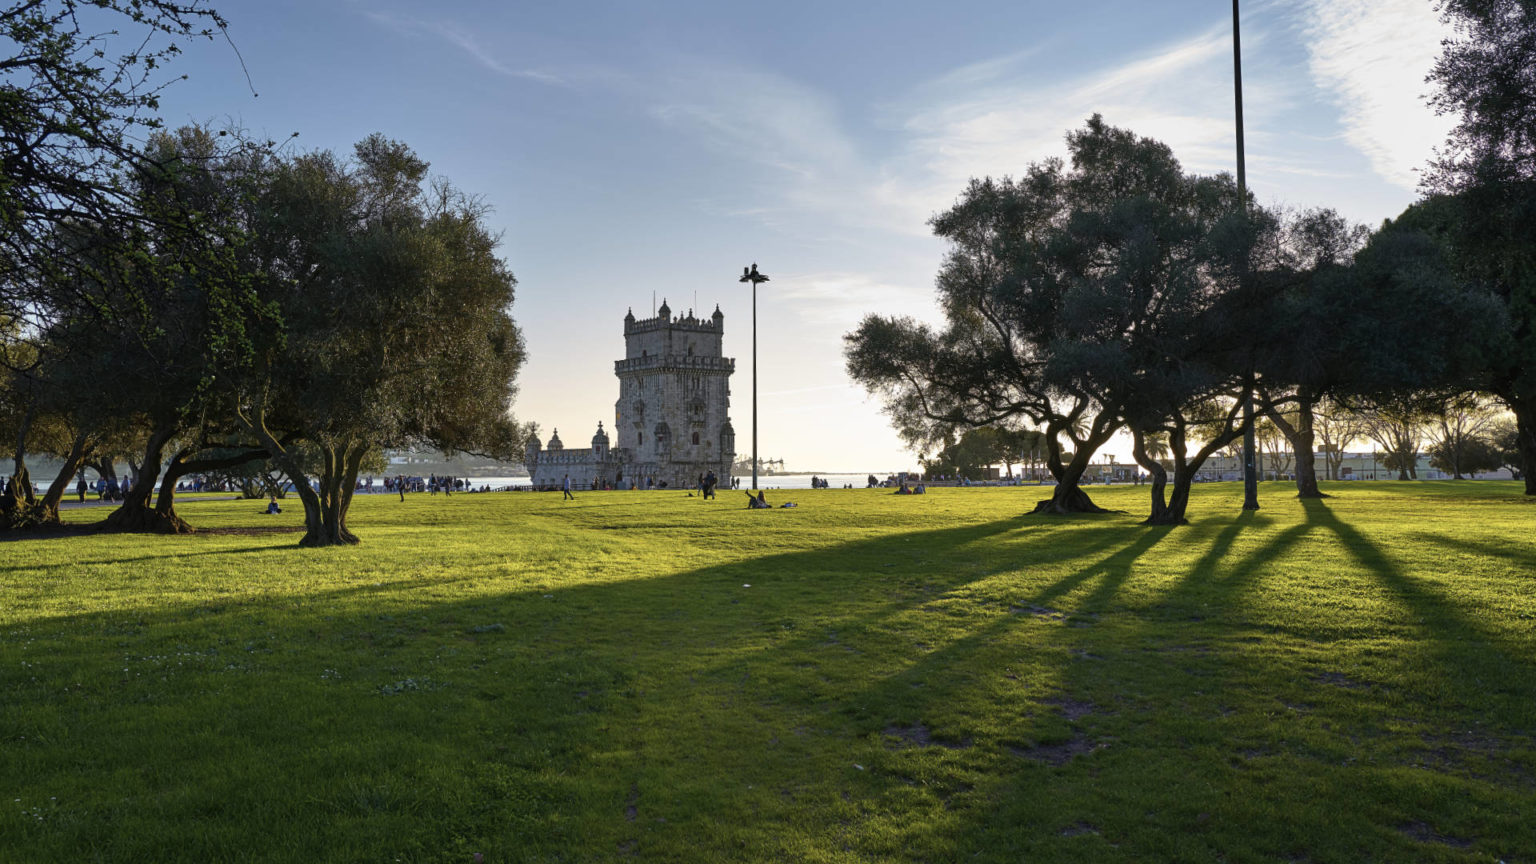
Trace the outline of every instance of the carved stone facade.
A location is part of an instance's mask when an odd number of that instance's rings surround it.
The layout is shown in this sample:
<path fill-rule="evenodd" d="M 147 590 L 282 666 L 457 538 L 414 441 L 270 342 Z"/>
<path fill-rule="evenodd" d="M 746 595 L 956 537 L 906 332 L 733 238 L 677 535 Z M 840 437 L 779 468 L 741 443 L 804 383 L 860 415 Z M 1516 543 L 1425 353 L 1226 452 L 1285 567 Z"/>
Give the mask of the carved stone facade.
<path fill-rule="evenodd" d="M 614 417 L 616 440 L 611 442 L 600 421 L 590 449 L 565 450 L 556 429 L 546 447 L 535 437 L 528 444 L 525 461 L 534 487 L 559 487 L 568 474 L 573 486 L 611 485 L 615 488 L 693 488 L 700 475 L 713 471 L 723 484 L 728 482 L 735 455 L 735 433 L 729 418 L 729 382 L 735 359 L 723 357 L 723 315 L 718 307 L 708 320 L 689 315 L 673 318 L 665 301 L 654 318 L 637 320 L 631 311 L 624 319 L 625 358 L 614 363 L 620 386 Z"/>

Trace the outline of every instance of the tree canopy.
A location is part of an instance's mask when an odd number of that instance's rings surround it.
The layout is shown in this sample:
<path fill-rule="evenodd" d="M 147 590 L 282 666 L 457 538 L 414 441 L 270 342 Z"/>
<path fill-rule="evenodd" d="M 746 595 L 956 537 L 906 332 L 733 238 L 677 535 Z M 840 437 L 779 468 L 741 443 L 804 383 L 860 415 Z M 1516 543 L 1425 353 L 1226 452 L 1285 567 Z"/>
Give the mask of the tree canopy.
<path fill-rule="evenodd" d="M 198 231 L 155 230 L 173 220 L 147 220 L 131 248 L 119 242 L 90 247 L 95 231 L 74 229 L 78 246 L 125 259 L 110 266 L 54 271 L 34 297 L 49 310 L 35 343 L 44 358 L 19 378 L 55 398 L 29 400 L 27 423 L 50 419 L 77 430 L 82 442 L 64 469 L 72 474 L 90 456 L 91 444 L 123 423 L 139 431 L 134 462 L 144 468 L 107 524 L 129 530 L 187 530 L 172 506 L 174 481 L 190 471 L 222 470 L 257 459 L 273 459 L 295 483 L 306 513 L 305 546 L 357 542 L 345 520 L 358 471 L 386 447 L 431 447 L 515 457 L 524 434 L 509 412 L 524 343 L 510 315 L 515 280 L 496 252 L 499 239 L 485 227 L 485 205 L 428 174 L 429 165 L 403 144 L 376 134 L 359 143 L 350 159 L 323 152 L 294 155 L 191 128 L 154 136 L 145 162 L 132 175 L 135 206 L 146 212 L 179 210 L 175 221 Z M 122 326 L 110 327 L 89 310 L 106 310 Z M 16 474 L 28 431 L 20 427 Z M 162 470 L 166 472 L 154 505 L 149 500 Z"/>
<path fill-rule="evenodd" d="M 361 461 L 377 448 L 425 446 L 513 457 L 521 448 L 521 432 L 509 416 L 514 377 L 523 359 L 523 340 L 509 313 L 515 280 L 495 252 L 498 240 L 484 227 L 485 206 L 443 182 L 428 182 L 428 165 L 404 145 L 375 134 L 357 145 L 353 158 L 344 161 L 329 153 L 309 154 L 278 164 L 257 199 L 250 232 L 248 267 L 259 275 L 257 292 L 277 312 L 252 362 L 235 376 L 234 409 L 240 424 L 294 477 L 304 473 L 282 438 L 284 432 L 318 450 L 322 466 L 317 490 L 298 488 L 306 509 L 306 545 L 355 541 L 344 520 Z"/>
<path fill-rule="evenodd" d="M 1504 306 L 1503 326 L 1491 341 L 1503 343 L 1488 361 L 1486 388 L 1500 398 L 1515 415 L 1527 494 L 1536 495 L 1536 321 L 1536 199 L 1536 73 L 1536 5 L 1528 0 L 1446 0 L 1441 7 L 1445 20 L 1456 29 L 1428 78 L 1435 90 L 1430 101 L 1439 112 L 1453 116 L 1457 122 L 1426 181 L 1426 188 L 1440 197 L 1434 208 L 1437 223 L 1449 240 L 1461 277 L 1486 285 Z"/>
<path fill-rule="evenodd" d="M 200 0 L 14 0 L 0 8 L 0 28 L 9 55 L 0 58 L 0 256 L 0 315 L 25 318 L 39 309 L 29 291 L 36 279 L 74 251 L 69 224 L 88 224 L 110 236 L 139 225 L 149 214 L 135 206 L 123 172 L 143 162 L 142 133 L 161 124 L 155 113 L 163 85 L 162 68 L 187 39 L 206 38 L 224 27 L 223 19 Z"/>
<path fill-rule="evenodd" d="M 1031 424 L 1045 433 L 1047 465 L 1058 485 L 1039 510 L 1077 512 L 1098 509 L 1078 485 L 1094 452 L 1127 422 L 1148 434 L 1219 422 L 1213 413 L 1232 406 L 1243 385 L 1237 328 L 1244 302 L 1236 276 L 1261 220 L 1239 221 L 1235 185 L 1230 178 L 1187 175 L 1166 145 L 1105 124 L 1097 115 L 1067 137 L 1071 165 L 1055 159 L 1032 164 L 1021 178 L 973 180 L 954 207 L 931 220 L 935 233 L 952 243 L 936 283 L 947 326 L 939 331 L 911 320 L 868 316 L 847 339 L 848 369 L 855 379 L 882 396 L 899 429 L 911 439 L 931 438 L 945 429 L 1010 421 Z M 1176 479 L 1182 484 L 1193 477 L 1192 468 Z"/>

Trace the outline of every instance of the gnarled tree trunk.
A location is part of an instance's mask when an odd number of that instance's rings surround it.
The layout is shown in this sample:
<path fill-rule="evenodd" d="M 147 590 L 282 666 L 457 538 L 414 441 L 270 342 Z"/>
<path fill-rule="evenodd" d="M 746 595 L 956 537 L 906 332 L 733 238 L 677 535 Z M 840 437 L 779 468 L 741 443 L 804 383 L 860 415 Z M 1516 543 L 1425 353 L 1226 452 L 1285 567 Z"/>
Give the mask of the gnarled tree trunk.
<path fill-rule="evenodd" d="M 1164 494 L 1167 481 L 1167 472 L 1159 465 L 1155 472 L 1152 495 L 1152 511 L 1142 524 L 1151 525 L 1188 525 L 1186 514 L 1193 480 L 1209 453 L 1203 451 L 1191 462 L 1187 463 L 1181 455 L 1182 450 L 1173 454 L 1175 465 L 1172 488 L 1165 503 Z M 1176 435 L 1176 446 L 1182 448 L 1182 443 Z M 1139 463 L 1145 454 L 1137 455 Z M 1158 465 L 1154 460 L 1146 459 L 1153 464 Z"/>
<path fill-rule="evenodd" d="M 312 510 L 306 497 L 306 533 L 300 542 L 301 546 L 351 545 L 361 541 L 347 529 L 346 518 L 352 500 L 356 477 L 367 448 L 362 442 L 348 441 L 338 446 L 322 446 L 322 472 L 315 495 L 317 506 Z"/>
<path fill-rule="evenodd" d="M 1085 474 L 1093 451 L 1107 440 L 1113 432 L 1112 428 L 1106 432 L 1092 436 L 1074 453 L 1071 462 L 1062 464 L 1060 444 L 1054 433 L 1048 435 L 1047 445 L 1048 449 L 1047 464 L 1056 482 L 1051 498 L 1039 501 L 1031 512 L 1060 515 L 1110 512 L 1094 503 L 1080 485 Z"/>
<path fill-rule="evenodd" d="M 168 533 L 188 533 L 191 527 L 178 519 L 165 517 L 150 506 L 149 502 L 162 466 L 164 449 L 176 432 L 175 426 L 163 426 L 152 431 L 146 445 L 143 464 L 139 466 L 133 483 L 124 497 L 123 504 L 108 517 L 104 524 L 108 529 L 129 532 Z"/>
<path fill-rule="evenodd" d="M 1279 430 L 1291 446 L 1296 462 L 1297 498 L 1312 499 L 1330 497 L 1320 491 L 1316 472 L 1314 418 L 1317 398 L 1305 390 L 1300 390 L 1297 399 L 1297 422 L 1293 424 L 1271 405 L 1265 404 L 1264 413 Z"/>
<path fill-rule="evenodd" d="M 177 484 L 181 478 L 189 474 L 231 468 L 267 455 L 267 451 L 262 448 L 245 449 L 224 457 L 193 459 L 188 458 L 202 448 L 188 448 L 177 452 L 167 465 L 154 508 L 159 518 L 169 525 L 177 526 L 175 533 L 190 533 L 196 530 L 176 513 L 174 505 Z"/>
<path fill-rule="evenodd" d="M 25 461 L 26 448 L 33 416 L 29 409 L 19 427 L 13 454 L 13 469 L 0 490 L 0 529 L 28 527 L 37 523 L 36 498 Z"/>
<path fill-rule="evenodd" d="M 32 489 L 29 473 L 24 463 L 24 459 L 18 459 L 12 474 L 7 477 L 0 492 L 0 529 L 28 527 L 36 522 L 35 504 L 35 494 Z"/>
<path fill-rule="evenodd" d="M 1223 431 L 1213 436 L 1191 457 L 1187 457 L 1188 422 L 1176 415 L 1169 430 L 1169 450 L 1174 463 L 1174 483 L 1165 507 L 1162 502 L 1163 486 L 1154 483 L 1153 513 L 1142 524 L 1155 525 L 1187 525 L 1186 513 L 1193 482 L 1200 468 L 1208 458 L 1243 435 L 1245 425 L 1237 422 L 1240 411 L 1246 419 L 1247 393 L 1242 393 L 1234 400 L 1226 415 Z M 1154 461 L 1147 457 L 1144 441 L 1134 440 L 1133 446 L 1137 461 L 1144 465 Z"/>
<path fill-rule="evenodd" d="M 1103 513 L 1112 512 L 1095 504 L 1090 497 L 1078 484 L 1081 474 L 1077 478 L 1067 482 L 1059 481 L 1055 487 L 1051 498 L 1039 500 L 1031 512 L 1061 515 L 1088 513 Z"/>
<path fill-rule="evenodd" d="M 69 490 L 70 481 L 80 472 L 91 446 L 88 436 L 82 433 L 77 435 L 71 443 L 71 448 L 61 468 L 37 506 L 40 522 L 60 523 L 59 506 L 62 498 Z"/>
<path fill-rule="evenodd" d="M 1133 457 L 1138 464 L 1146 469 L 1151 479 L 1150 489 L 1151 507 L 1151 514 L 1143 524 L 1167 524 L 1165 520 L 1169 519 L 1169 508 L 1166 500 L 1167 472 L 1165 467 L 1159 462 L 1151 457 L 1145 446 L 1145 434 L 1136 429 L 1133 433 Z"/>
<path fill-rule="evenodd" d="M 323 463 L 318 489 L 311 487 L 299 459 L 266 427 L 264 407 L 258 403 L 248 414 L 243 412 L 238 415 L 241 422 L 295 485 L 295 490 L 304 506 L 306 532 L 298 545 L 308 547 L 357 544 L 360 540 L 347 529 L 346 518 L 356 477 L 367 448 L 365 442 L 348 441 L 339 448 L 331 443 L 319 444 Z"/>
<path fill-rule="evenodd" d="M 1524 479 L 1524 495 L 1536 495 L 1536 410 L 1536 406 L 1511 400 L 1509 404 L 1516 417 L 1518 447 L 1522 457 L 1522 475 Z"/>

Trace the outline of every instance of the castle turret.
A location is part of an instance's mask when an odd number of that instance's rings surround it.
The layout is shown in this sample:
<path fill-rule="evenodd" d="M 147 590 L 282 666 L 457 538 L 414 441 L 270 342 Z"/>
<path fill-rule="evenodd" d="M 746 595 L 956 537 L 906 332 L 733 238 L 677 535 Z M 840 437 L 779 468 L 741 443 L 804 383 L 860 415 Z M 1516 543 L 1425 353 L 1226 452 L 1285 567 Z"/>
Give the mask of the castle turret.
<path fill-rule="evenodd" d="M 658 311 L 658 317 L 665 321 L 670 320 L 671 311 L 667 302 L 664 298 L 662 304 Z"/>
<path fill-rule="evenodd" d="M 531 435 L 525 446 L 525 464 L 531 469 L 537 464 L 542 448 L 540 438 L 535 434 Z"/>
<path fill-rule="evenodd" d="M 717 329 L 723 329 L 723 320 L 724 316 L 717 303 L 716 309 L 710 318 Z"/>
<path fill-rule="evenodd" d="M 547 445 L 547 449 L 552 452 L 559 451 L 563 451 L 563 444 L 560 439 L 558 433 L 558 429 L 555 429 Z"/>
<path fill-rule="evenodd" d="M 733 426 L 727 418 L 720 429 L 719 435 L 721 448 L 721 452 L 726 460 L 734 460 L 735 451 L 735 434 Z"/>
<path fill-rule="evenodd" d="M 599 421 L 597 431 L 592 440 L 592 449 L 595 459 L 602 460 L 607 456 L 609 450 L 610 442 L 609 436 L 603 429 L 602 421 Z"/>

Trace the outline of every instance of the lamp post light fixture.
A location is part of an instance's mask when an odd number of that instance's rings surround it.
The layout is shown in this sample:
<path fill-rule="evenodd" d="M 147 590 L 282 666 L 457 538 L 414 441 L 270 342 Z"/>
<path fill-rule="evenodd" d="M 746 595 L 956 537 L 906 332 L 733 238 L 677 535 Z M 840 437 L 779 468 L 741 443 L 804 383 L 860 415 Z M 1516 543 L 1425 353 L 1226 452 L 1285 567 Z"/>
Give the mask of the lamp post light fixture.
<path fill-rule="evenodd" d="M 757 360 L 756 289 L 759 283 L 770 281 L 768 276 L 759 272 L 757 264 L 753 263 L 749 268 L 745 267 L 738 282 L 745 283 L 751 282 L 752 288 L 752 444 L 752 490 L 758 490 L 758 432 L 757 409 L 757 378 L 758 364 Z"/>

